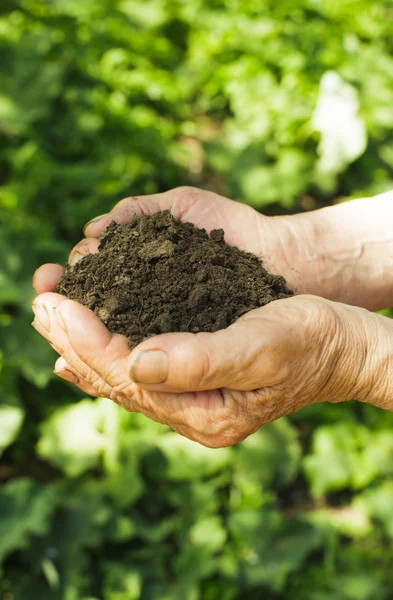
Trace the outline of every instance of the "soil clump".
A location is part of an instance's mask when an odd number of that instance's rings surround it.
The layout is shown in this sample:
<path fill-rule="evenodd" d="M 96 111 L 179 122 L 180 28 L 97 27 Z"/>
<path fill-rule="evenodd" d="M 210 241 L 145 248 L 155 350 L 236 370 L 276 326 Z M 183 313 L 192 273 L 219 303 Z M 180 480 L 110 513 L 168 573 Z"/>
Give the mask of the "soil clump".
<path fill-rule="evenodd" d="M 183 223 L 175 220 L 169 211 L 162 211 L 150 216 L 134 217 L 131 222 L 123 224 L 112 222 L 102 235 L 98 253 L 86 256 L 73 267 L 68 266 L 57 287 L 57 292 L 79 302 L 94 311 L 111 332 L 123 334 L 128 338 L 131 349 L 145 339 L 154 335 L 169 332 L 213 332 L 227 327 L 248 311 L 265 305 L 274 300 L 293 296 L 283 277 L 270 274 L 266 271 L 257 257 L 225 243 L 223 230 L 214 230 L 208 235 L 205 230 L 196 228 L 190 223 Z"/>

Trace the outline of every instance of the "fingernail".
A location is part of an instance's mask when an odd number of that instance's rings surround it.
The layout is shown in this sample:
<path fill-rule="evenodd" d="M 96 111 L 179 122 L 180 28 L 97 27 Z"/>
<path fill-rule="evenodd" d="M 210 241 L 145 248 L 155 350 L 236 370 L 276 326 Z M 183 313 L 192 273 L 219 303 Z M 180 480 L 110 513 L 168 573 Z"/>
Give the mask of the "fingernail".
<path fill-rule="evenodd" d="M 47 311 L 45 307 L 41 305 L 37 304 L 33 304 L 32 307 L 35 317 L 35 318 L 40 325 L 48 332 L 50 331 L 50 319 Z"/>
<path fill-rule="evenodd" d="M 54 370 L 53 373 L 59 377 L 68 381 L 72 383 L 76 383 L 79 384 L 80 380 L 78 376 L 77 376 L 72 372 L 66 369 L 62 369 L 64 370 Z"/>
<path fill-rule="evenodd" d="M 151 350 L 149 351 L 140 352 L 133 360 L 130 367 L 130 378 L 136 383 L 151 385 L 164 383 L 168 375 L 168 357 L 166 353 L 162 351 Z"/>
<path fill-rule="evenodd" d="M 70 266 L 74 266 L 86 255 L 84 255 L 77 251 L 75 251 L 70 258 L 69 261 Z"/>
<path fill-rule="evenodd" d="M 85 229 L 91 224 L 99 222 L 102 218 L 106 217 L 108 213 L 104 213 L 92 219 L 85 224 L 83 228 L 83 232 L 85 232 Z"/>

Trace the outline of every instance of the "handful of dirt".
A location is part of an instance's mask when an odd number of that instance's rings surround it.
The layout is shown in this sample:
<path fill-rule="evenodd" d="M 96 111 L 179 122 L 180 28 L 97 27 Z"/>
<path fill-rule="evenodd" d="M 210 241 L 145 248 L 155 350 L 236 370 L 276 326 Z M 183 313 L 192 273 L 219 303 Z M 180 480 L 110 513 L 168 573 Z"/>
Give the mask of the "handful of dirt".
<path fill-rule="evenodd" d="M 227 327 L 248 311 L 265 305 L 274 300 L 293 296 L 282 276 L 274 276 L 266 271 L 257 257 L 225 243 L 223 230 L 214 230 L 208 235 L 205 230 L 196 228 L 190 223 L 177 222 L 168 210 L 150 216 L 136 217 L 127 224 L 112 223 L 102 235 L 98 253 L 86 256 L 73 267 L 68 266 L 57 287 L 56 291 L 92 309 L 108 328 L 112 332 L 123 334 L 129 339 L 130 349 L 148 337 L 167 332 L 213 332 Z"/>

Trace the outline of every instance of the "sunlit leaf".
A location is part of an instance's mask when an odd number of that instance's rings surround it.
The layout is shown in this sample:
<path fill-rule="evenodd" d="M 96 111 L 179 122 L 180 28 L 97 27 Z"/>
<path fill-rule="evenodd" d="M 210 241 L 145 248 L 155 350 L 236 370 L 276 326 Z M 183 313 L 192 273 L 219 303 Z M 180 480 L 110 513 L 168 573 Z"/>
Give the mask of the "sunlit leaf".
<path fill-rule="evenodd" d="M 17 437 L 24 418 L 24 412 L 22 407 L 4 404 L 0 404 L 0 455 Z"/>
<path fill-rule="evenodd" d="M 85 400 L 76 405 L 67 407 L 59 410 L 43 424 L 41 436 L 37 448 L 38 452 L 41 456 L 62 469 L 70 476 L 77 476 L 89 469 L 100 465 L 104 455 L 109 446 L 116 432 L 105 430 L 108 422 L 105 418 L 105 411 L 109 406 L 109 411 L 117 409 L 106 400 L 96 402 Z"/>

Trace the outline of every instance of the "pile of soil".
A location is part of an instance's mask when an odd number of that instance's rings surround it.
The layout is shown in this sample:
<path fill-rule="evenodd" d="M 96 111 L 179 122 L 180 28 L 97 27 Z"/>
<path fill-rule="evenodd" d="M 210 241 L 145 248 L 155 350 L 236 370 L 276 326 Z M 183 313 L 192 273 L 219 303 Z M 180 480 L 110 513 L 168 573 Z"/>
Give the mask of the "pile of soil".
<path fill-rule="evenodd" d="M 168 210 L 150 216 L 134 217 L 131 222 L 124 224 L 111 223 L 102 235 L 98 253 L 86 256 L 73 267 L 68 266 L 57 287 L 57 292 L 77 301 L 93 310 L 110 331 L 126 335 L 131 349 L 149 336 L 169 332 L 212 332 L 225 328 L 248 311 L 265 305 L 273 300 L 285 298 L 293 295 L 282 276 L 274 276 L 266 271 L 257 257 L 225 243 L 223 230 L 213 230 L 209 235 L 202 229 L 197 229 L 190 223 L 177 222 Z"/>

